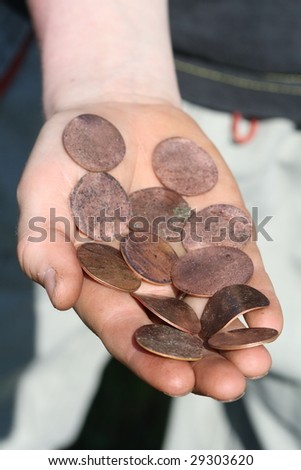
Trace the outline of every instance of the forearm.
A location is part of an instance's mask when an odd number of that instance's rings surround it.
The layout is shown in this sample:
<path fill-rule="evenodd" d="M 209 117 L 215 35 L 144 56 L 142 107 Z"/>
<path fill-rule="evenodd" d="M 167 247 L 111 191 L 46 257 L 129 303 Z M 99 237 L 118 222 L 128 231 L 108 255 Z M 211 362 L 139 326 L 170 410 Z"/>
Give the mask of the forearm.
<path fill-rule="evenodd" d="M 178 106 L 179 98 L 174 68 L 169 34 L 167 0 L 86 0 L 63 0 L 27 0 L 32 15 L 41 50 L 43 77 L 43 97 L 45 113 L 49 116 L 60 110 L 98 101 L 117 100 L 143 102 L 158 102 L 167 101 Z"/>

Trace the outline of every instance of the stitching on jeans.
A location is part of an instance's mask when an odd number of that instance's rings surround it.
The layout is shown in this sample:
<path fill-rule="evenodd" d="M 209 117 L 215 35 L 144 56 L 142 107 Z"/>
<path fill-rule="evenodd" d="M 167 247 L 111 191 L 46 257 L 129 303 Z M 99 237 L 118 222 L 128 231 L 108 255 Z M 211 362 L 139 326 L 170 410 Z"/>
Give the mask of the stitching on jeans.
<path fill-rule="evenodd" d="M 283 84 L 278 84 L 262 82 L 259 80 L 234 76 L 226 73 L 210 69 L 181 61 L 176 58 L 175 63 L 177 71 L 183 72 L 195 76 L 226 84 L 235 87 L 257 91 L 290 95 L 301 96 L 301 86 L 296 85 L 295 87 Z"/>

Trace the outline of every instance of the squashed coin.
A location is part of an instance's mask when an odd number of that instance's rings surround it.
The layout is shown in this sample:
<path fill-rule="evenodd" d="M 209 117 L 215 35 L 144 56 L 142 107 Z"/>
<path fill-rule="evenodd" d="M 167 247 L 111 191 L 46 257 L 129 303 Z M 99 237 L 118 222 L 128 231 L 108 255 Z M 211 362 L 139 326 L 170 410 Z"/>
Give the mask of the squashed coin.
<path fill-rule="evenodd" d="M 236 350 L 254 347 L 266 343 L 271 342 L 275 340 L 279 334 L 277 330 L 270 328 L 260 327 L 255 328 L 244 328 L 227 331 L 218 333 L 209 338 L 207 342 L 210 347 L 218 350 Z"/>
<path fill-rule="evenodd" d="M 69 122 L 65 128 L 63 134 L 63 142 L 65 149 L 70 157 L 77 163 L 84 168 L 90 171 L 109 171 L 119 164 L 123 160 L 126 150 L 124 139 L 116 127 L 107 120 L 94 114 L 83 114 L 76 117 Z"/>
<path fill-rule="evenodd" d="M 249 215 L 237 207 L 227 204 L 216 204 L 207 207 L 197 212 L 192 212 L 190 217 L 185 223 L 183 230 L 183 246 L 188 251 L 208 246 L 232 246 L 238 248 L 243 248 L 250 240 L 252 233 L 252 221 Z"/>
<path fill-rule="evenodd" d="M 145 280 L 151 283 L 158 284 L 171 284 L 171 270 L 174 263 L 178 258 L 175 252 L 167 242 L 160 238 L 149 233 L 141 234 L 137 235 L 133 232 L 131 232 L 124 242 L 121 242 L 121 252 L 128 265 Z"/>
<path fill-rule="evenodd" d="M 130 221 L 130 228 L 135 231 L 136 227 L 141 231 L 157 233 L 162 238 L 169 241 L 180 241 L 182 229 L 185 222 L 190 213 L 190 209 L 188 203 L 184 200 L 182 196 L 175 192 L 166 188 L 158 187 L 152 187 L 135 191 L 129 195 L 132 211 L 132 218 Z"/>
<path fill-rule="evenodd" d="M 133 293 L 132 296 L 148 309 L 160 318 L 174 327 L 192 334 L 198 334 L 200 330 L 200 321 L 192 308 L 186 303 L 176 298 L 156 295 L 144 295 Z"/>
<path fill-rule="evenodd" d="M 127 265 L 124 260 L 119 250 L 118 250 L 111 246 L 93 242 L 88 242 L 79 246 L 77 250 L 77 255 L 83 270 L 92 278 L 103 285 L 127 292 L 134 292 L 140 287 L 141 281 Z"/>
<path fill-rule="evenodd" d="M 210 337 L 225 327 L 236 318 L 240 315 L 248 312 L 252 310 L 260 309 L 269 305 L 269 299 L 262 293 L 253 287 L 243 284 L 236 284 L 227 286 L 218 291 L 208 300 L 201 317 L 201 331 L 202 337 L 206 338 Z"/>
<path fill-rule="evenodd" d="M 157 145 L 153 152 L 152 163 L 155 174 L 163 185 L 183 195 L 189 196 L 198 195 L 206 192 L 213 188 L 217 182 L 218 174 L 216 164 L 210 155 L 193 141 L 180 137 L 173 137 L 162 141 Z"/>
<path fill-rule="evenodd" d="M 201 359 L 203 354 L 203 343 L 198 337 L 166 325 L 148 324 L 137 329 L 135 333 L 135 339 L 140 346 L 148 351 L 161 356 L 188 361 L 195 361 Z"/>
<path fill-rule="evenodd" d="M 126 193 L 118 181 L 112 175 L 105 173 L 86 173 L 79 181 L 73 190 L 70 196 L 70 205 L 75 225 L 85 234 L 91 238 L 99 241 L 110 242 L 122 235 L 127 228 L 130 212 L 130 204 Z"/>
<path fill-rule="evenodd" d="M 171 276 L 173 284 L 181 291 L 195 296 L 204 297 L 210 297 L 216 292 L 226 286 L 233 284 L 241 284 L 247 282 L 253 273 L 253 264 L 249 256 L 239 249 L 231 247 L 215 246 L 217 247 L 207 247 L 196 250 L 190 251 L 176 261 L 173 265 Z"/>

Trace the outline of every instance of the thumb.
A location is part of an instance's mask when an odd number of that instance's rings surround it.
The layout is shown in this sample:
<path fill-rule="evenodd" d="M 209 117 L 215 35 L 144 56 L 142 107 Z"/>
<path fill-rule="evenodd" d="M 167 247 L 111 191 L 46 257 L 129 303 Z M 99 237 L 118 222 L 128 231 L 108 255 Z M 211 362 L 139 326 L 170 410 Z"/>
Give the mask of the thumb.
<path fill-rule="evenodd" d="M 50 226 L 49 220 L 45 217 L 39 217 L 39 220 L 45 220 L 44 226 L 34 226 L 32 220 L 21 211 L 19 226 L 19 238 L 17 251 L 19 260 L 21 267 L 28 277 L 44 286 L 50 299 L 54 306 L 60 310 L 64 310 L 72 307 L 76 302 L 80 294 L 83 280 L 83 273 L 77 258 L 75 249 L 66 230 L 62 230 L 62 227 L 56 229 Z"/>

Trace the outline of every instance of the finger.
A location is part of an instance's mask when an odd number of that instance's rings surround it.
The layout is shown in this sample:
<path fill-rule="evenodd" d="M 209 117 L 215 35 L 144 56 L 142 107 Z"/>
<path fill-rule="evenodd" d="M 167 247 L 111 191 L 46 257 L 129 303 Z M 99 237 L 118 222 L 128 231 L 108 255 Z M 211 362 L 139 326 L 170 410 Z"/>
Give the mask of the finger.
<path fill-rule="evenodd" d="M 106 288 L 85 277 L 82 293 L 75 307 L 79 315 L 88 327 L 98 335 L 109 351 L 113 355 L 133 371 L 140 378 L 159 390 L 171 396 L 181 396 L 193 391 L 198 394 L 210 396 L 219 400 L 231 401 L 244 393 L 246 383 L 243 375 L 236 366 L 218 354 L 212 353 L 207 353 L 205 358 L 195 363 L 189 363 L 161 357 L 154 355 L 143 350 L 137 345 L 134 339 L 134 333 L 137 328 L 150 322 L 149 318 L 139 304 L 127 294 Z"/>
<path fill-rule="evenodd" d="M 138 346 L 134 339 L 134 334 L 137 328 L 151 322 L 145 312 L 129 294 L 117 291 L 104 287 L 85 277 L 81 294 L 75 307 L 76 311 L 84 322 L 102 341 L 111 354 L 128 367 L 140 378 L 164 393 L 174 396 L 184 395 L 192 391 L 194 387 L 194 374 L 190 364 L 184 361 L 177 361 L 173 359 L 163 358 L 149 353 Z"/>
<path fill-rule="evenodd" d="M 194 393 L 201 395 L 209 396 L 220 401 L 233 401 L 241 397 L 245 393 L 246 381 L 242 372 L 231 362 L 217 353 L 207 352 L 207 354 L 204 358 L 193 365 L 196 379 Z"/>
<path fill-rule="evenodd" d="M 237 350 L 227 351 L 219 351 L 220 355 L 222 356 L 235 365 L 246 378 L 251 379 L 260 378 L 266 375 L 269 371 L 271 367 L 272 362 L 271 357 L 267 349 L 262 345 L 254 347 L 245 348 Z M 239 328 L 244 328 L 245 326 L 238 318 L 232 322 L 228 326 L 224 331 L 227 331 Z"/>
<path fill-rule="evenodd" d="M 263 346 L 257 346 L 259 347 L 246 348 L 241 350 L 229 351 L 219 351 L 220 355 L 232 362 L 241 372 L 245 377 L 250 378 L 260 377 L 267 374 L 271 367 L 271 358 L 267 349 Z M 263 313 L 260 318 L 264 317 L 265 320 L 258 321 L 252 326 L 261 326 L 274 327 L 278 325 L 278 310 L 277 308 L 274 315 L 270 312 L 265 318 Z M 207 301 L 207 299 L 199 299 L 188 296 L 184 299 L 196 312 L 199 317 L 200 317 Z M 245 327 L 245 325 L 240 320 L 236 319 L 227 326 L 226 330 Z M 252 318 L 252 314 L 258 313 L 254 311 L 249 313 L 249 317 Z"/>
<path fill-rule="evenodd" d="M 265 271 L 257 248 L 253 242 L 245 249 L 252 258 L 254 265 L 254 274 L 248 283 L 262 292 L 268 297 L 270 304 L 268 307 L 261 309 L 252 311 L 245 315 L 245 319 L 250 327 L 264 327 L 273 328 L 280 332 L 282 328 L 282 314 L 280 306 L 269 278 Z M 260 378 L 268 373 L 272 365 L 271 357 L 267 349 L 263 346 L 233 351 L 220 352 L 220 355 L 234 364 L 246 378 Z M 188 296 L 184 300 L 189 303 L 200 317 L 208 299 L 199 299 Z M 232 321 L 226 329 L 240 328 L 244 326 L 239 320 Z"/>
<path fill-rule="evenodd" d="M 81 268 L 78 262 L 74 247 L 70 242 L 66 241 L 65 234 L 59 231 L 51 232 L 46 229 L 47 239 L 40 241 L 31 240 L 32 235 L 22 227 L 23 234 L 18 243 L 18 256 L 20 264 L 27 276 L 44 286 L 53 305 L 60 310 L 64 310 L 72 307 L 75 303 L 80 293 L 83 277 Z M 55 242 L 49 240 L 51 234 Z"/>
<path fill-rule="evenodd" d="M 249 379 L 253 379 L 260 378 L 266 375 L 269 371 L 271 367 L 272 362 L 271 357 L 267 349 L 263 346 L 256 346 L 258 347 L 246 348 L 241 350 L 233 351 L 228 351 L 221 354 L 238 368 L 245 377 Z"/>
<path fill-rule="evenodd" d="M 267 307 L 252 311 L 244 315 L 248 325 L 251 327 L 262 327 L 275 328 L 280 334 L 283 327 L 283 321 L 282 310 L 269 277 L 266 272 L 259 252 L 254 242 L 252 242 L 246 247 L 245 251 L 252 259 L 254 266 L 254 272 L 247 284 L 257 289 L 267 296 L 270 303 Z"/>

